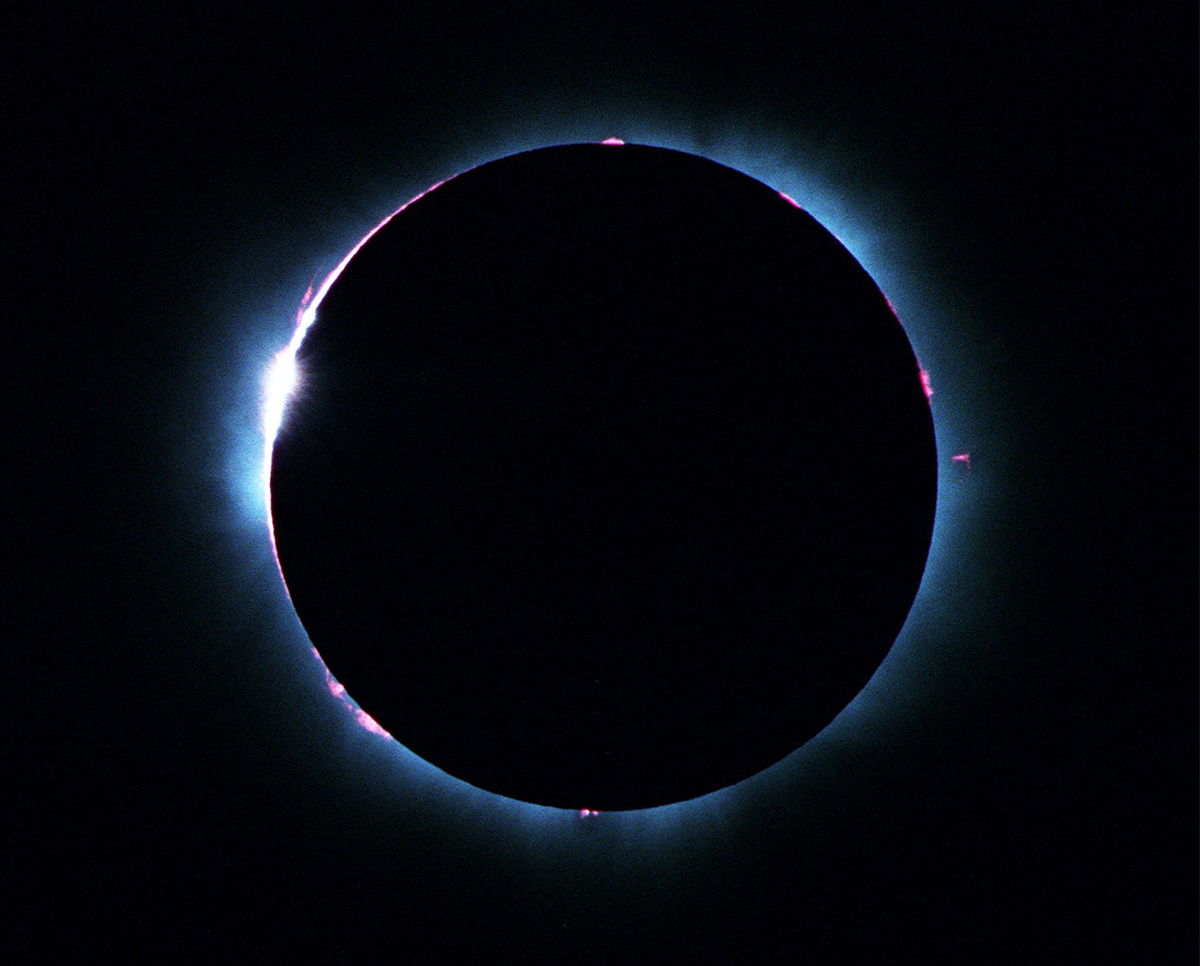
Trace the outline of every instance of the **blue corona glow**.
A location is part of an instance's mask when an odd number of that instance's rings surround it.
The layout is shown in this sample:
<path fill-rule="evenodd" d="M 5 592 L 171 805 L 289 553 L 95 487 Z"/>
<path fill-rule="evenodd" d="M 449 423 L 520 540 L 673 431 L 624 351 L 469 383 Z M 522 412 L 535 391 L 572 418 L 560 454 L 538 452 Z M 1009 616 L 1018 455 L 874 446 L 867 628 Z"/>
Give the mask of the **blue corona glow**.
<path fill-rule="evenodd" d="M 256 347 L 245 347 L 242 360 L 256 390 L 233 400 L 223 428 L 229 456 L 224 481 L 232 495 L 233 551 L 246 569 L 269 584 L 266 621 L 276 627 L 290 664 L 313 703 L 304 713 L 348 770 L 390 790 L 401 812 L 417 801 L 504 837 L 506 850 L 519 840 L 544 859 L 590 847 L 608 854 L 625 846 L 652 850 L 717 840 L 719 827 L 761 803 L 802 799 L 806 786 L 856 747 L 895 733 L 920 712 L 929 663 L 945 663 L 956 642 L 955 609 L 961 602 L 960 566 L 970 555 L 971 534 L 986 474 L 978 472 L 979 441 L 987 436 L 977 413 L 970 412 L 971 388 L 981 382 L 952 300 L 924 282 L 917 268 L 921 246 L 877 188 L 867 192 L 839 178 L 836 165 L 805 153 L 803 145 L 782 137 L 763 144 L 731 137 L 706 139 L 671 130 L 669 124 L 630 124 L 602 143 L 636 142 L 675 149 L 709 158 L 761 180 L 810 213 L 852 253 L 888 297 L 938 395 L 931 397 L 939 457 L 938 502 L 931 548 L 920 592 L 889 655 L 863 690 L 820 734 L 775 766 L 736 785 L 689 801 L 637 811 L 597 814 L 534 805 L 480 790 L 445 773 L 362 721 L 363 714 L 320 662 L 295 614 L 277 571 L 266 580 L 266 565 L 275 570 L 268 487 L 271 449 L 277 433 L 287 431 L 286 401 L 291 394 L 320 393 L 319 374 L 296 372 L 295 354 L 308 328 L 318 323 L 321 299 L 360 247 L 404 206 L 395 202 L 433 190 L 411 182 L 396 184 L 396 196 L 352 224 L 333 226 L 320 247 L 330 244 L 348 254 L 330 258 L 311 251 L 297 251 L 304 275 L 325 280 L 293 294 L 299 309 L 250 322 Z M 578 122 L 522 139 L 499 139 L 487 149 L 445 158 L 442 176 L 525 150 L 552 144 L 600 140 L 613 126 Z M 870 455 L 858 440 L 845 440 L 847 458 L 860 460 L 870 473 Z M 976 454 L 976 473 L 965 475 L 959 454 L 969 446 Z"/>

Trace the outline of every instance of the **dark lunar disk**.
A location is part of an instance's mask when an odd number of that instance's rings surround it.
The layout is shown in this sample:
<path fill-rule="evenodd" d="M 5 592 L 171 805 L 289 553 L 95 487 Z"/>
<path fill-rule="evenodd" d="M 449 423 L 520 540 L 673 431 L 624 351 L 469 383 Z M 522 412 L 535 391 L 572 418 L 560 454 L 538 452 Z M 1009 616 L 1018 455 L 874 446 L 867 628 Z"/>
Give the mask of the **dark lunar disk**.
<path fill-rule="evenodd" d="M 331 671 L 361 706 L 415 754 L 473 785 L 529 802 L 575 808 L 628 809 L 685 800 L 747 778 L 794 750 L 824 727 L 862 688 L 890 649 L 917 591 L 931 538 L 936 488 L 933 427 L 913 352 L 881 293 L 851 255 L 815 220 L 754 179 L 703 158 L 642 146 L 573 145 L 523 153 L 470 170 L 411 204 L 362 248 L 329 292 L 299 353 L 304 390 L 292 401 L 274 450 L 271 495 L 278 553 L 296 611 Z"/>

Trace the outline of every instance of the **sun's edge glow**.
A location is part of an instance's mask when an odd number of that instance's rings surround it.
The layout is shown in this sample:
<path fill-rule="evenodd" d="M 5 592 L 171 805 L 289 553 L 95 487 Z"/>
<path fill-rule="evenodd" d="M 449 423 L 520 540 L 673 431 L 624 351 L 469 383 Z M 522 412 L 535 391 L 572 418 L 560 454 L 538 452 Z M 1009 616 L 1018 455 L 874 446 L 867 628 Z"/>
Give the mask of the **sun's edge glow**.
<path fill-rule="evenodd" d="M 272 551 L 285 592 L 290 598 L 279 557 L 273 522 L 270 485 L 273 449 L 280 432 L 284 429 L 289 402 L 303 385 L 303 374 L 298 361 L 298 353 L 305 337 L 316 321 L 320 305 L 347 266 L 364 246 L 395 217 L 419 200 L 460 175 L 456 175 L 438 181 L 416 194 L 385 217 L 359 240 L 317 286 L 309 285 L 296 312 L 294 328 L 288 343 L 272 356 L 262 379 L 261 434 L 262 438 L 261 481 L 267 527 Z M 360 707 L 331 673 L 317 649 L 311 651 L 320 663 L 329 693 L 348 708 L 357 724 L 366 731 L 389 739 L 399 747 L 404 747 Z M 475 786 L 453 776 L 447 776 L 477 791 L 538 810 L 576 814 L 582 819 L 599 817 L 601 813 L 591 809 L 564 809 L 511 799 Z M 628 814 L 659 813 L 727 792 L 752 780 L 754 775 L 731 787 L 713 791 L 684 802 L 631 810 Z M 933 392 L 929 372 L 918 361 L 917 368 L 926 397 L 932 403 Z M 784 200 L 802 212 L 807 208 L 785 192 L 777 191 Z M 899 313 L 882 292 L 897 322 L 906 329 Z M 608 138 L 598 143 L 609 145 L 620 145 L 628 143 L 617 138 Z M 835 235 L 840 244 L 862 263 L 850 245 Z M 734 166 L 729 162 L 711 157 L 716 163 Z M 464 167 L 461 175 L 480 165 Z M 440 772 L 435 765 L 424 763 Z"/>
<path fill-rule="evenodd" d="M 263 444 L 261 478 L 267 524 L 273 553 L 282 579 L 283 573 L 279 560 L 272 513 L 270 484 L 273 452 L 275 442 L 283 425 L 288 403 L 301 384 L 302 378 L 297 357 L 302 342 L 316 320 L 320 304 L 345 269 L 361 249 L 396 216 L 421 198 L 445 184 L 448 178 L 435 183 L 396 209 L 363 236 L 349 251 L 314 291 L 313 285 L 309 286 L 298 309 L 293 334 L 285 347 L 277 352 L 270 362 L 263 380 L 262 432 Z"/>

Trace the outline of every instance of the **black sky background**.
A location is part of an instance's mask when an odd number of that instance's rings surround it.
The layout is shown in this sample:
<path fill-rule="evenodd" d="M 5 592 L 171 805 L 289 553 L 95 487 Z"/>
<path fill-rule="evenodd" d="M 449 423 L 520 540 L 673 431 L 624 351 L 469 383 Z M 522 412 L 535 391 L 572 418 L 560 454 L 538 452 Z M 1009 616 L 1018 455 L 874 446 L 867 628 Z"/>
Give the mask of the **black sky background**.
<path fill-rule="evenodd" d="M 837 5 L 703 12 L 680 5 L 576 11 L 454 3 L 400 8 L 381 18 L 339 4 L 318 14 L 264 8 L 154 13 L 129 6 L 16 13 L 10 208 L 10 449 L 12 777 L 6 942 L 16 962 L 111 950 L 148 961 L 184 951 L 348 961 L 481 959 L 513 946 L 532 959 L 943 961 L 1189 961 L 1196 950 L 1196 235 L 1195 12 L 1184 5 Z M 796 131 L 846 163 L 853 178 L 916 207 L 939 287 L 968 304 L 992 423 L 1006 432 L 972 590 L 981 608 L 969 659 L 938 669 L 921 723 L 828 769 L 803 810 L 731 815 L 695 850 L 666 846 L 658 858 L 592 849 L 527 862 L 502 834 L 472 839 L 436 810 L 352 783 L 272 705 L 271 614 L 199 519 L 228 514 L 218 479 L 226 456 L 197 435 L 245 373 L 212 373 L 231 353 L 213 344 L 213 319 L 235 340 L 238 319 L 290 312 L 311 271 L 312 237 L 362 220 L 379 198 L 449 173 L 444 166 L 519 129 L 551 131 L 584 110 L 619 134 L 622 119 L 647 111 L 707 130 Z"/>

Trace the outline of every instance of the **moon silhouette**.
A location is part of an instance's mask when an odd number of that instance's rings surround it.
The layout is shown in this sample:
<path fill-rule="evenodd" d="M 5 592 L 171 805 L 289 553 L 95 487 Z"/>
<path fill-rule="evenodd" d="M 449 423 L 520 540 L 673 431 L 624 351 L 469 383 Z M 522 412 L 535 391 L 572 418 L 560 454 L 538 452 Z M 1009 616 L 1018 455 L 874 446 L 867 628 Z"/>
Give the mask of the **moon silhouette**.
<path fill-rule="evenodd" d="M 741 172 L 693 155 L 643 145 L 556 146 L 511 156 L 462 173 L 411 203 L 364 244 L 329 289 L 296 355 L 301 381 L 273 447 L 270 494 L 276 551 L 295 610 L 330 671 L 370 716 L 415 754 L 474 786 L 538 804 L 601 810 L 641 808 L 688 799 L 746 779 L 792 752 L 824 728 L 870 679 L 899 633 L 920 584 L 932 533 L 937 477 L 932 418 L 914 354 L 884 295 L 846 249 L 805 211 Z"/>

